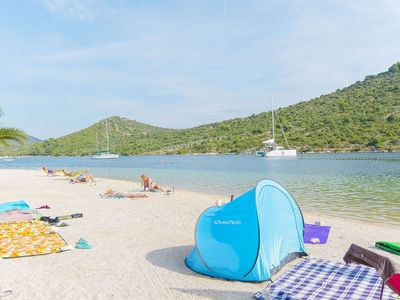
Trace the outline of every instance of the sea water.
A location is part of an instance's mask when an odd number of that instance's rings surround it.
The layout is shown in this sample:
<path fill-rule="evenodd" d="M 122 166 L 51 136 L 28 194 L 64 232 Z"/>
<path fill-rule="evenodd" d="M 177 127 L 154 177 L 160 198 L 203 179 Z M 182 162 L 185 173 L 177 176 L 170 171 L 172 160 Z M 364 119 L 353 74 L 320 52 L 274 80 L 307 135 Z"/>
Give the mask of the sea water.
<path fill-rule="evenodd" d="M 0 161 L 0 168 L 12 168 L 35 169 L 45 165 L 49 168 L 84 169 L 89 169 L 95 176 L 100 177 L 139 181 L 142 173 L 152 177 L 154 181 L 165 187 L 173 187 L 220 195 L 222 200 L 228 199 L 231 194 L 237 196 L 254 186 L 263 178 L 269 178 L 277 181 L 287 188 L 297 201 L 303 210 L 381 223 L 400 225 L 400 153 L 349 153 L 347 154 L 301 154 L 294 158 L 263 158 L 252 155 L 142 156 L 121 157 L 114 160 L 94 160 L 89 157 L 18 157 L 13 161 Z"/>

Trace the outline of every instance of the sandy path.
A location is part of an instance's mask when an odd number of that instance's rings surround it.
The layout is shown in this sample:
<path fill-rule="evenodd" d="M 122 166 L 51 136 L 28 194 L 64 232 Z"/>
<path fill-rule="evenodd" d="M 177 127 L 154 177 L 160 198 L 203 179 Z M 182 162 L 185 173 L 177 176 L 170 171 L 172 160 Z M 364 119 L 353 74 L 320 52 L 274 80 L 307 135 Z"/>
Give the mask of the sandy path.
<path fill-rule="evenodd" d="M 83 218 L 66 221 L 72 226 L 60 229 L 60 233 L 71 246 L 81 237 L 87 239 L 94 247 L 90 250 L 76 250 L 56 254 L 24 258 L 0 260 L 0 289 L 14 291 L 7 299 L 198 299 L 250 299 L 254 292 L 263 288 L 264 284 L 233 282 L 209 278 L 192 272 L 184 264 L 184 259 L 192 248 L 194 228 L 198 217 L 204 209 L 214 204 L 218 197 L 181 190 L 177 190 L 169 196 L 162 193 L 149 193 L 149 199 L 101 199 L 98 194 L 109 188 L 125 191 L 133 191 L 139 187 L 137 183 L 104 179 L 100 179 L 96 185 L 90 184 L 84 185 L 70 184 L 61 177 L 47 177 L 38 171 L 0 169 L 0 202 L 4 202 L 25 199 L 33 208 L 47 203 L 52 209 L 43 211 L 45 215 L 53 216 L 79 212 L 84 214 Z M 370 224 L 315 215 L 305 214 L 306 221 L 311 222 L 319 219 L 325 224 L 333 225 L 328 245 L 316 245 L 306 247 L 312 256 L 337 260 L 341 260 L 351 241 L 370 248 L 376 240 L 400 240 L 400 228 Z M 392 255 L 399 262 L 399 257 Z"/>

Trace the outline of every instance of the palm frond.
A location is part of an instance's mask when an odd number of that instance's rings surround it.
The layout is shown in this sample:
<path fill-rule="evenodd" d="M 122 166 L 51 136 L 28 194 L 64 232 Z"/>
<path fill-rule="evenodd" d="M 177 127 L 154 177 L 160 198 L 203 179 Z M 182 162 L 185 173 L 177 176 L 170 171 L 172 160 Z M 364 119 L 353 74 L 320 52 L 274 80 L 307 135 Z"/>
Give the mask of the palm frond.
<path fill-rule="evenodd" d="M 8 145 L 9 140 L 10 141 L 14 141 L 21 144 L 25 142 L 26 140 L 26 134 L 22 131 L 18 129 L 14 128 L 0 128 L 0 145 Z"/>

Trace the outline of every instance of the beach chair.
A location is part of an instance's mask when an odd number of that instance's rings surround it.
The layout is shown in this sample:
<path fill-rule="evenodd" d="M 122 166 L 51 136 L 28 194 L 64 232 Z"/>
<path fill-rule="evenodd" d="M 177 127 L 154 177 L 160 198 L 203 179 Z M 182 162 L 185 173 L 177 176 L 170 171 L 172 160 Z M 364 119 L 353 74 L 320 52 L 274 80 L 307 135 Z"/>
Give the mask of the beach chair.
<path fill-rule="evenodd" d="M 70 177 L 72 178 L 77 177 L 81 175 L 89 173 L 88 172 L 88 170 L 82 169 L 83 170 L 73 171 L 68 172 L 64 169 L 60 170 L 62 171 L 65 177 Z"/>
<path fill-rule="evenodd" d="M 387 257 L 380 255 L 377 253 L 361 247 L 357 245 L 352 244 L 343 258 L 346 263 L 353 263 L 351 262 L 362 264 L 374 268 L 378 272 L 381 277 L 382 281 L 382 285 L 381 290 L 380 299 L 383 299 L 383 295 L 385 284 L 394 292 L 398 295 L 400 295 L 400 266 L 391 259 Z"/>

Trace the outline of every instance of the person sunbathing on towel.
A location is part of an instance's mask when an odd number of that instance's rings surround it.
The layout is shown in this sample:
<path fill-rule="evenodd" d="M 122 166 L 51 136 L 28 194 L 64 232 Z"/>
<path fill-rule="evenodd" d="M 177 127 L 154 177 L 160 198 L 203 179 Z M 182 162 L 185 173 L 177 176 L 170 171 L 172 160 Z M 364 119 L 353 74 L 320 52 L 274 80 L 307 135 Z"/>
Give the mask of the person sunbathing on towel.
<path fill-rule="evenodd" d="M 82 183 L 95 182 L 93 175 L 89 174 L 87 175 L 83 175 L 84 174 L 77 176 L 77 177 L 70 180 L 70 183 Z"/>
<path fill-rule="evenodd" d="M 142 176 L 141 174 L 141 186 L 143 189 L 143 191 L 147 191 L 145 190 L 148 189 L 148 191 L 155 192 L 160 191 L 169 193 L 173 191 L 173 189 L 168 189 L 166 190 L 164 189 L 156 183 L 152 181 L 152 180 L 150 177 L 143 174 Z"/>
<path fill-rule="evenodd" d="M 149 189 L 149 191 L 154 192 L 159 192 L 157 191 L 165 192 L 169 191 L 170 193 L 170 190 L 164 190 L 162 187 L 155 183 L 152 183 L 152 184 Z"/>
<path fill-rule="evenodd" d="M 52 176 L 56 176 L 57 174 L 58 173 L 62 171 L 63 170 L 55 170 L 49 169 L 45 166 L 44 165 L 41 169 L 45 172 L 47 176 L 51 175 Z"/>
<path fill-rule="evenodd" d="M 148 198 L 148 196 L 144 194 L 133 193 L 125 192 L 121 192 L 115 191 L 111 189 L 109 189 L 104 192 L 106 193 L 100 194 L 103 197 L 108 197 L 125 198 Z"/>

